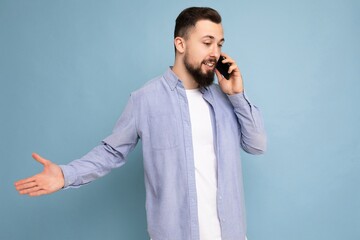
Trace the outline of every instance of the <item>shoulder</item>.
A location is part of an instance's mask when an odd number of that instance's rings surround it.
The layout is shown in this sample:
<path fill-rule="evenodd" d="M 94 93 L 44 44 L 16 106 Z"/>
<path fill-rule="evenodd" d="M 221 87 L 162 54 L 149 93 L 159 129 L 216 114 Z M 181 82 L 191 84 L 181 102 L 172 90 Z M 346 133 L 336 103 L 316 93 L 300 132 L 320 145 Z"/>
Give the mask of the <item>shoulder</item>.
<path fill-rule="evenodd" d="M 163 75 L 162 75 L 155 77 L 147 82 L 140 88 L 132 92 L 131 95 L 133 97 L 138 98 L 140 97 L 149 95 L 155 92 L 163 83 L 164 79 Z"/>

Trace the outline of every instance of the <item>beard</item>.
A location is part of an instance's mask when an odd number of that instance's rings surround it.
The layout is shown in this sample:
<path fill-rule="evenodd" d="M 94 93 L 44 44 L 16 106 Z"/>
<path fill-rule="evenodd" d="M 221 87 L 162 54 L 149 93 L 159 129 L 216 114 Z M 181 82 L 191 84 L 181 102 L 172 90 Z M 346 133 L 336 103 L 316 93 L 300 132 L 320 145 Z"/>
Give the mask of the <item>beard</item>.
<path fill-rule="evenodd" d="M 210 86 L 214 81 L 215 70 L 206 71 L 205 73 L 203 72 L 201 68 L 202 64 L 204 64 L 205 61 L 202 62 L 200 66 L 197 67 L 189 63 L 187 54 L 185 54 L 184 59 L 184 64 L 187 70 L 194 79 L 199 86 L 199 88 Z"/>

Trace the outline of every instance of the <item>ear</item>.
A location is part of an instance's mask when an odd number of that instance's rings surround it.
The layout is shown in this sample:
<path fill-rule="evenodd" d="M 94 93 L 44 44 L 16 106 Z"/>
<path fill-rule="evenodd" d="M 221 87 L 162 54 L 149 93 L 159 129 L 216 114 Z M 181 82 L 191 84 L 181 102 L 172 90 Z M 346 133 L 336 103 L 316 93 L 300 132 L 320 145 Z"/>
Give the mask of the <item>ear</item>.
<path fill-rule="evenodd" d="M 174 40 L 174 44 L 177 51 L 182 54 L 183 53 L 185 52 L 185 46 L 186 48 L 185 41 L 184 39 L 180 37 L 176 37 Z"/>

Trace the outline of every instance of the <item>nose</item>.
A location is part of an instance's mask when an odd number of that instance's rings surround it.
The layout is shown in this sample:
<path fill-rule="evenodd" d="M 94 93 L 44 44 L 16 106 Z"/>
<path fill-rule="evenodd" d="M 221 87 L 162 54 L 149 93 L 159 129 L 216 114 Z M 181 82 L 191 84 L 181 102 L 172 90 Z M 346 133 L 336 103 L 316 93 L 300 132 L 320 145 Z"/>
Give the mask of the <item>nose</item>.
<path fill-rule="evenodd" d="M 221 54 L 221 47 L 216 44 L 214 44 L 211 50 L 211 57 L 213 57 L 217 59 L 219 59 L 219 58 Z"/>

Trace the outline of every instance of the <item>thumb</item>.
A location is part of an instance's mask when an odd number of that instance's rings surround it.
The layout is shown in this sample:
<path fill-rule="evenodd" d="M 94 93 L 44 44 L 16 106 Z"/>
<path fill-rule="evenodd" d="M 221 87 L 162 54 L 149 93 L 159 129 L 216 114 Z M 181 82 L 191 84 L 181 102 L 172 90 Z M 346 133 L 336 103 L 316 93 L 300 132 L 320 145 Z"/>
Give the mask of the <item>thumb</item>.
<path fill-rule="evenodd" d="M 32 157 L 38 162 L 45 166 L 49 161 L 50 160 L 47 160 L 39 155 L 40 154 L 34 153 L 32 153 Z"/>
<path fill-rule="evenodd" d="M 220 81 L 221 83 L 223 79 L 224 81 L 224 78 L 222 74 L 215 68 L 215 72 L 219 83 L 220 85 Z"/>

